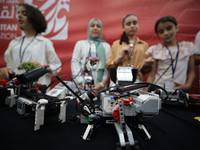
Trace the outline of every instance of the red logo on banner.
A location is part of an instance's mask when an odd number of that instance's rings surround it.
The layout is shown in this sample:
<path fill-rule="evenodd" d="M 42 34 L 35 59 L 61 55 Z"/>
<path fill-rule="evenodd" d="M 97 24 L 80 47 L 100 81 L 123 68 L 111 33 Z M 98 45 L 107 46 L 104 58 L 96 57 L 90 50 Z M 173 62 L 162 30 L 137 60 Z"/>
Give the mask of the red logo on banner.
<path fill-rule="evenodd" d="M 18 1 L 10 1 L 8 1 L 4 0 L 0 1 L 0 32 L 0 40 L 10 40 L 15 38 L 18 36 L 16 35 L 20 33 L 18 26 L 17 20 L 16 17 L 16 13 Z"/>
<path fill-rule="evenodd" d="M 55 40 L 66 40 L 68 37 L 68 27 L 69 21 L 67 17 L 69 13 L 69 4 L 70 0 L 56 0 L 52 1 L 46 0 L 37 0 L 31 1 L 29 0 L 25 0 L 24 3 L 27 3 L 33 5 L 39 9 L 44 15 L 47 21 L 48 25 L 46 32 L 42 33 L 42 35 L 50 39 Z M 1 0 L 0 1 L 1 5 L 0 6 L 0 22 L 1 20 L 0 29 L 1 33 L 0 34 L 0 39 L 5 40 L 9 40 L 14 39 L 18 36 L 22 36 L 20 35 L 19 35 L 21 31 L 18 26 L 17 19 L 17 5 L 23 1 L 13 0 L 3 0 L 1 3 Z"/>
<path fill-rule="evenodd" d="M 42 35 L 50 39 L 55 40 L 66 40 L 68 37 L 68 27 L 69 21 L 67 17 L 67 16 L 69 13 L 69 1 L 71 0 L 56 0 L 52 1 L 46 0 L 40 1 L 42 0 L 35 0 L 30 3 L 30 0 L 26 0 L 24 1 L 35 6 L 43 13 L 47 21 L 48 25 L 48 27 L 45 33 L 42 33 Z"/>

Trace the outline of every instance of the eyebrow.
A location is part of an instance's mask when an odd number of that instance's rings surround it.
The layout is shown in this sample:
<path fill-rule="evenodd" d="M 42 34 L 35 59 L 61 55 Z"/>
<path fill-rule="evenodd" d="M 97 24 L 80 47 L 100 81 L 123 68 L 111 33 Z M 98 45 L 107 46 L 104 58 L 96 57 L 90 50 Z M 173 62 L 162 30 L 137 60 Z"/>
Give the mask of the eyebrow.
<path fill-rule="evenodd" d="M 138 20 L 134 20 L 132 21 L 128 21 L 125 23 L 134 22 L 138 22 Z"/>
<path fill-rule="evenodd" d="M 21 10 L 21 12 L 26 12 L 28 10 Z M 19 9 L 18 12 L 20 11 Z"/>

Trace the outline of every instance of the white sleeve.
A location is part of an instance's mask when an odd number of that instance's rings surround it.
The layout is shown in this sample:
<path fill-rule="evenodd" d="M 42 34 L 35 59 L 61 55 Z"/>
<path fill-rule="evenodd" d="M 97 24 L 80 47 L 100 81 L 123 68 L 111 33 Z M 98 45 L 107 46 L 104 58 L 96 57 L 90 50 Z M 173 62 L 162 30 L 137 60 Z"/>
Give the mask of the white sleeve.
<path fill-rule="evenodd" d="M 12 60 L 12 51 L 11 51 L 13 47 L 12 44 L 13 46 L 14 40 L 12 40 L 9 44 L 8 48 L 7 49 L 4 54 L 4 58 L 7 64 L 7 66 L 6 67 L 11 69 L 12 71 L 12 66 L 11 68 L 12 64 L 11 66 Z"/>
<path fill-rule="evenodd" d="M 71 65 L 71 70 L 73 77 L 75 77 L 74 79 L 77 84 L 81 84 L 84 79 L 83 78 L 82 74 L 83 70 L 81 62 L 80 62 L 82 58 L 82 48 L 81 41 L 78 41 L 75 45 L 72 56 Z"/>
<path fill-rule="evenodd" d="M 195 51 L 195 54 L 200 54 L 200 31 L 199 31 L 196 36 L 195 39 L 195 46 L 197 47 L 197 51 Z"/>
<path fill-rule="evenodd" d="M 49 65 L 52 71 L 53 76 L 54 75 L 60 72 L 61 68 L 61 62 L 56 53 L 52 42 L 51 41 L 47 39 L 45 44 L 46 52 L 45 50 L 47 62 Z"/>
<path fill-rule="evenodd" d="M 151 45 L 145 53 L 147 55 L 151 54 L 152 56 L 153 54 L 153 49 L 155 48 L 154 44 L 152 47 Z"/>
<path fill-rule="evenodd" d="M 111 47 L 110 46 L 108 43 L 105 43 L 104 45 L 105 51 L 105 55 L 107 61 L 110 51 Z M 109 72 L 105 67 L 104 73 L 102 79 L 106 81 L 107 81 L 109 76 Z"/>

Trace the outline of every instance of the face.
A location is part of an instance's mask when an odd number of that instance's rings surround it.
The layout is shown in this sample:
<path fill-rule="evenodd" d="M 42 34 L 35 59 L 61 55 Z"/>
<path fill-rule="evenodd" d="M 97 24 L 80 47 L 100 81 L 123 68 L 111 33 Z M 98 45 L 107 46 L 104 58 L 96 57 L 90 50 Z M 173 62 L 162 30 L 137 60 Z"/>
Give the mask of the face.
<path fill-rule="evenodd" d="M 29 27 L 33 27 L 32 26 L 28 21 L 27 14 L 26 10 L 24 6 L 19 6 L 18 9 L 18 13 L 17 11 L 18 17 L 18 19 L 19 27 L 24 30 L 28 29 Z"/>
<path fill-rule="evenodd" d="M 96 20 L 94 20 L 91 24 L 89 30 L 90 35 L 94 38 L 98 38 L 101 34 L 101 28 L 99 22 Z"/>
<path fill-rule="evenodd" d="M 165 42 L 163 43 L 169 43 L 174 41 L 175 39 L 176 41 L 175 35 L 176 37 L 176 32 L 178 31 L 178 27 L 176 26 L 171 22 L 163 22 L 165 23 L 160 23 L 157 28 L 157 34 L 159 38 L 163 41 Z"/>
<path fill-rule="evenodd" d="M 136 35 L 134 34 L 136 34 L 139 27 L 138 20 L 138 18 L 136 16 L 132 15 L 128 17 L 124 20 L 123 29 L 123 30 L 127 35 L 128 37 L 132 37 Z"/>

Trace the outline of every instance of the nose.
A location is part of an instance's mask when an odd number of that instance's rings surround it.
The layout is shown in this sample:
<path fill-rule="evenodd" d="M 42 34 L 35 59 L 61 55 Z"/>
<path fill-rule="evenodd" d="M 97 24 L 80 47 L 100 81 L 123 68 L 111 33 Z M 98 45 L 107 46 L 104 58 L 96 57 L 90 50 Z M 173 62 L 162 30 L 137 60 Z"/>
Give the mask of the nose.
<path fill-rule="evenodd" d="M 17 13 L 18 18 L 21 18 L 22 17 L 22 13 L 20 12 Z"/>
<path fill-rule="evenodd" d="M 94 29 L 97 29 L 98 28 L 96 24 L 94 27 Z"/>
<path fill-rule="evenodd" d="M 134 23 L 131 23 L 130 26 L 133 27 L 134 27 Z"/>
<path fill-rule="evenodd" d="M 166 30 L 164 30 L 164 35 L 167 35 L 168 33 L 168 31 Z"/>

